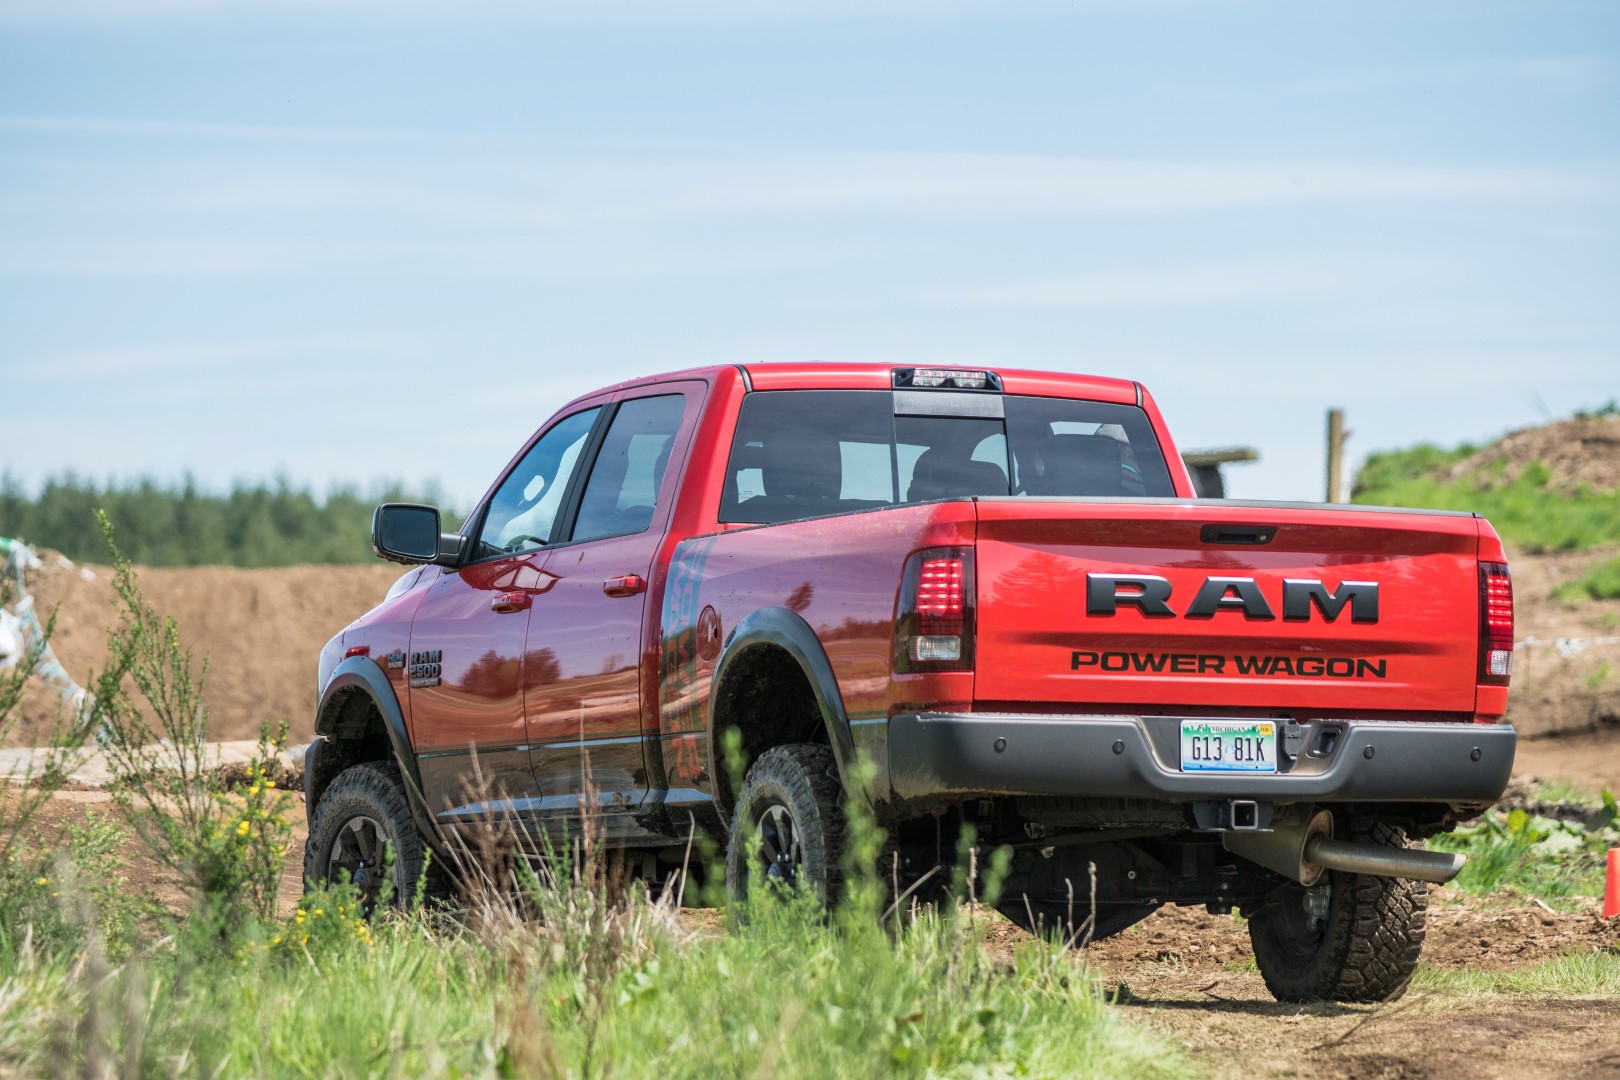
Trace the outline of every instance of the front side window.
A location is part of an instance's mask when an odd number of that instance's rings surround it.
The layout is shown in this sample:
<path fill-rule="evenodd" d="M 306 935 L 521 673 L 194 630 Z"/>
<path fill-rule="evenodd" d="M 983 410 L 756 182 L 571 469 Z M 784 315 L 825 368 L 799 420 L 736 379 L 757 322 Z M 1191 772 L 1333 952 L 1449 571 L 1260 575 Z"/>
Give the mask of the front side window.
<path fill-rule="evenodd" d="M 998 398 L 1004 416 L 915 415 L 915 397 L 908 397 L 907 415 L 895 415 L 895 396 L 889 391 L 803 391 L 756 391 L 744 399 L 734 439 L 719 520 L 723 522 L 778 522 L 884 506 L 949 498 L 1000 496 L 1121 498 L 1175 495 L 1171 480 L 1147 414 L 1135 406 L 1067 399 L 1006 395 Z M 942 405 L 956 391 L 939 391 Z"/>
<path fill-rule="evenodd" d="M 562 500 L 600 410 L 599 406 L 566 417 L 543 434 L 498 488 L 489 505 L 479 531 L 473 559 L 477 560 L 532 551 L 551 542 Z"/>

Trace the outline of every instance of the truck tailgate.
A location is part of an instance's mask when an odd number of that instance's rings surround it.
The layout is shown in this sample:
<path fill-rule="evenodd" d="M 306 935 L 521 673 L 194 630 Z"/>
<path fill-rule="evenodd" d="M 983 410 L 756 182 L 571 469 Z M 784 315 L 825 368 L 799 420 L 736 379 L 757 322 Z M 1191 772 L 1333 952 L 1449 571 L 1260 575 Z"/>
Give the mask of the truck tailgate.
<path fill-rule="evenodd" d="M 1281 710 L 1319 716 L 1356 712 L 1471 713 L 1475 705 L 1479 629 L 1478 524 L 1473 515 L 1190 500 L 1094 501 L 1005 498 L 978 501 L 976 707 L 992 709 L 1016 703 L 1045 705 L 1059 712 L 1119 705 L 1149 711 L 1239 708 L 1254 716 Z"/>

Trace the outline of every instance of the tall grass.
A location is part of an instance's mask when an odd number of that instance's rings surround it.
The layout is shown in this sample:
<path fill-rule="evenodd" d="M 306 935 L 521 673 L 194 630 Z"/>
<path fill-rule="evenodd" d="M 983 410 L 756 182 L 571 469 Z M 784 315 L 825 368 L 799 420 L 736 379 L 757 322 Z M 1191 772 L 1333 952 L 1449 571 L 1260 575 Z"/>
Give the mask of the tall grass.
<path fill-rule="evenodd" d="M 409 905 L 367 920 L 357 890 L 347 882 L 312 888 L 286 918 L 266 904 L 266 863 L 257 846 L 279 844 L 262 775 L 249 796 L 226 794 L 198 763 L 206 726 L 197 675 L 169 623 L 145 605 L 126 562 L 117 556 L 123 622 L 114 636 L 114 673 L 96 687 L 121 785 L 149 856 L 187 886 L 185 907 L 157 925 L 104 917 L 107 897 L 82 884 L 93 869 L 108 877 L 106 836 L 79 845 L 45 895 L 0 894 L 0 1075 L 578 1077 L 1183 1076 L 1188 1061 L 1160 1037 L 1110 1015 L 1101 987 L 1073 952 L 1031 940 L 1011 960 L 992 957 L 983 946 L 980 908 L 969 905 L 882 910 L 888 896 L 874 864 L 882 837 L 868 818 L 851 815 L 853 885 L 833 912 L 813 893 L 758 887 L 717 921 L 682 913 L 677 880 L 658 890 L 625 878 L 588 827 L 577 843 L 541 859 L 486 857 L 520 839 L 493 827 L 476 866 L 464 866 L 460 907 Z M 170 740 L 159 758 L 147 755 L 146 735 Z"/>

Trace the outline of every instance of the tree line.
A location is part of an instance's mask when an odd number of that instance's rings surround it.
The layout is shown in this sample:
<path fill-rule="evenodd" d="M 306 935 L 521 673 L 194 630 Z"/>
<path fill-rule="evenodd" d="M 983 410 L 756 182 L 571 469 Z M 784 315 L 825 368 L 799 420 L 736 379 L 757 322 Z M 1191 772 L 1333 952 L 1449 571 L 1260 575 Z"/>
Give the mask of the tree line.
<path fill-rule="evenodd" d="M 441 503 L 435 488 L 411 496 L 396 486 L 378 487 L 364 494 L 354 487 L 335 487 L 323 499 L 281 477 L 270 483 L 236 483 L 227 494 L 203 490 L 190 475 L 176 485 L 148 479 L 100 484 L 70 473 L 47 480 L 36 495 L 30 495 L 12 475 L 0 476 L 0 534 L 59 551 L 77 561 L 107 562 L 108 551 L 94 512 L 105 508 L 113 522 L 122 552 L 137 564 L 152 566 L 229 565 L 243 567 L 269 567 L 316 563 L 337 564 L 366 562 L 375 558 L 370 546 L 370 522 L 376 504 L 386 501 Z M 445 528 L 455 528 L 460 520 L 446 510 Z"/>

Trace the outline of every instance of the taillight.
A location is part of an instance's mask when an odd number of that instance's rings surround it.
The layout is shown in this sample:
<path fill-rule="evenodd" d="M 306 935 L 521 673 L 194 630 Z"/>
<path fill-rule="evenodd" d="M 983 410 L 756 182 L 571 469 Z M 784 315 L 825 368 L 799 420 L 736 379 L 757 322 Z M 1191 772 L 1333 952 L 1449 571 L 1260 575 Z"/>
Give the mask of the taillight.
<path fill-rule="evenodd" d="M 946 671 L 972 670 L 973 661 L 974 574 L 971 549 L 945 548 L 916 552 L 906 561 L 897 611 L 893 663 L 895 672 Z"/>
<path fill-rule="evenodd" d="M 1504 563 L 1487 562 L 1479 564 L 1480 608 L 1479 682 L 1502 685 L 1509 683 L 1514 642 L 1514 619 L 1512 585 L 1508 566 Z"/>

